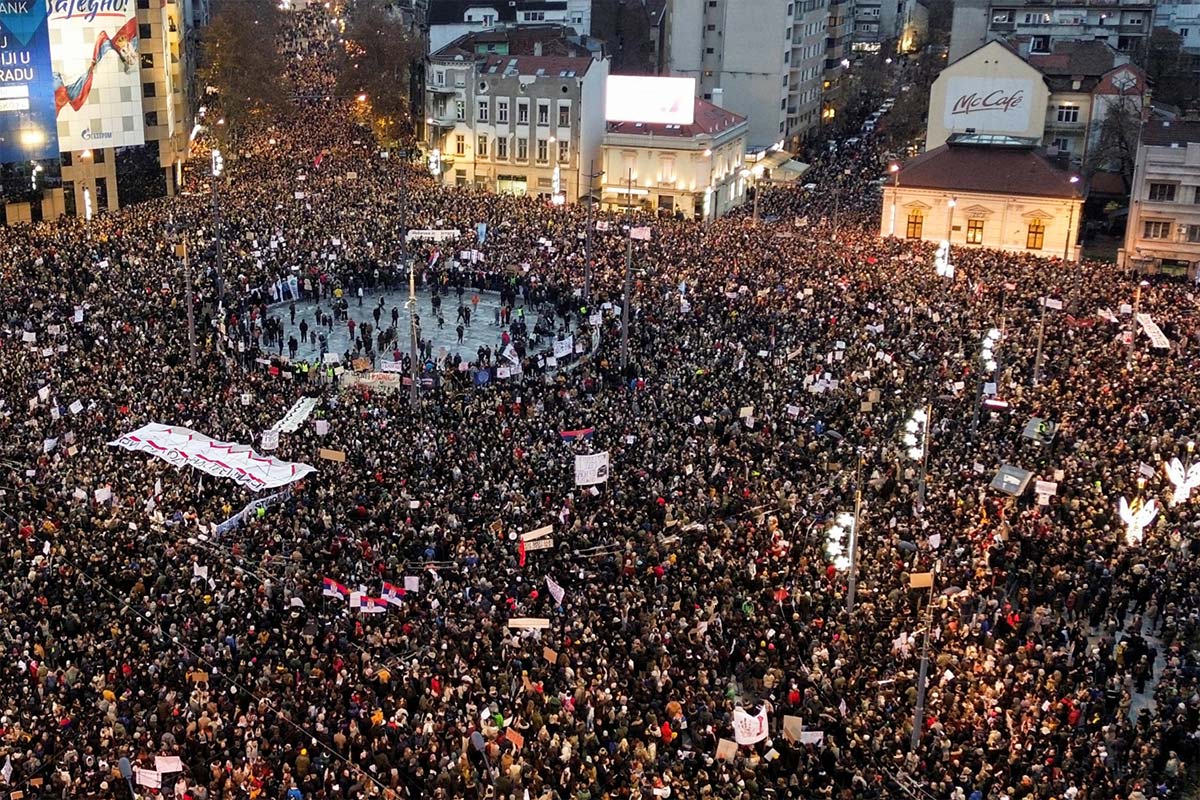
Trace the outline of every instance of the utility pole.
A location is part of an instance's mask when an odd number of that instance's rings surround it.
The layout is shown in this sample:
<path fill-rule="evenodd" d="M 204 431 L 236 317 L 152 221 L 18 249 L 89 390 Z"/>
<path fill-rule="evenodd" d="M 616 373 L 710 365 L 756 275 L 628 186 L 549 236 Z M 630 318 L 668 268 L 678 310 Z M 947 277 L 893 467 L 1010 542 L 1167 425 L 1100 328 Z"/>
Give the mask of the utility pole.
<path fill-rule="evenodd" d="M 629 339 L 629 323 L 630 305 L 632 286 L 632 271 L 631 267 L 632 257 L 632 226 L 627 237 L 627 248 L 625 264 L 623 297 L 622 302 L 621 360 L 622 380 L 626 378 L 625 374 L 628 363 Z"/>
<path fill-rule="evenodd" d="M 848 615 L 853 613 L 855 607 L 857 586 L 858 572 L 859 531 L 861 523 L 863 455 L 860 451 L 856 471 L 856 490 L 854 516 L 854 523 L 850 532 L 849 553 L 850 564 L 848 579 L 846 611 Z"/>
<path fill-rule="evenodd" d="M 211 170 L 212 174 L 211 193 L 213 225 L 214 229 L 216 283 L 218 307 L 222 306 L 224 293 L 222 264 L 223 260 L 222 231 L 217 187 L 218 179 L 222 176 L 224 168 L 224 159 L 219 149 L 214 147 L 211 156 Z"/>
<path fill-rule="evenodd" d="M 628 172 L 628 181 L 627 194 L 626 211 L 627 215 L 631 213 L 632 207 L 632 168 Z"/>
<path fill-rule="evenodd" d="M 398 185 L 401 260 L 408 259 L 409 281 L 409 295 L 408 304 L 410 320 L 410 404 L 414 409 L 418 404 L 418 398 L 420 375 L 417 346 L 417 328 L 415 282 L 415 260 L 409 257 L 407 253 L 406 204 L 404 166 L 402 163 Z"/>
<path fill-rule="evenodd" d="M 918 501 L 921 514 L 924 511 L 927 485 L 927 468 L 929 455 L 932 421 L 932 404 L 926 404 L 926 417 L 924 425 L 921 468 L 918 487 Z"/>
<path fill-rule="evenodd" d="M 593 208 L 594 204 L 593 191 L 595 179 L 604 175 L 603 171 L 598 173 L 594 171 L 594 160 L 589 161 L 587 209 L 587 221 L 585 245 L 585 265 L 583 295 L 584 303 L 590 305 L 591 295 L 592 265 L 592 247 L 594 220 L 593 222 Z"/>
<path fill-rule="evenodd" d="M 928 677 L 929 653 L 930 639 L 932 624 L 932 612 L 934 596 L 932 581 L 930 587 L 929 600 L 927 606 L 921 658 L 918 675 L 917 696 L 910 742 L 910 751 L 915 752 L 919 746 L 924 722 Z"/>
<path fill-rule="evenodd" d="M 196 364 L 196 346 L 194 312 L 193 279 L 185 233 L 183 233 L 179 242 L 175 247 L 176 258 L 182 256 L 184 268 L 186 313 L 187 312 L 189 352 L 189 366 L 195 370 Z M 179 229 L 174 226 L 172 218 L 170 228 L 179 234 Z"/>
<path fill-rule="evenodd" d="M 1033 370 L 1032 386 L 1036 388 L 1039 383 L 1043 349 L 1044 333 L 1044 324 L 1047 298 L 1043 296 L 1039 299 L 1042 305 L 1039 321 L 1038 334 L 1035 358 Z"/>

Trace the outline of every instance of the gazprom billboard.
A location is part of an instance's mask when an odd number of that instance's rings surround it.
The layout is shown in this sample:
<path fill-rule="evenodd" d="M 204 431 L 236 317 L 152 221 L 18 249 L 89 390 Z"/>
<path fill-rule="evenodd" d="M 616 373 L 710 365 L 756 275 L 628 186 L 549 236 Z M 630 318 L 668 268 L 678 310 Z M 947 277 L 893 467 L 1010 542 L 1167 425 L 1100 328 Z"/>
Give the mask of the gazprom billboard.
<path fill-rule="evenodd" d="M 636 123 L 690 125 L 694 122 L 695 78 L 650 77 L 623 75 L 609 75 L 607 79 L 606 96 L 606 120 Z"/>
<path fill-rule="evenodd" d="M 7 163 L 18 161 L 57 158 L 59 154 L 55 118 L 55 85 L 50 53 L 46 0 L 0 0 L 0 162 Z"/>
<path fill-rule="evenodd" d="M 142 87 L 139 52 L 139 31 L 134 0 L 43 0 L 48 6 L 52 61 L 56 79 L 57 130 L 61 150 L 65 152 L 96 148 L 144 145 L 144 122 L 142 116 Z"/>

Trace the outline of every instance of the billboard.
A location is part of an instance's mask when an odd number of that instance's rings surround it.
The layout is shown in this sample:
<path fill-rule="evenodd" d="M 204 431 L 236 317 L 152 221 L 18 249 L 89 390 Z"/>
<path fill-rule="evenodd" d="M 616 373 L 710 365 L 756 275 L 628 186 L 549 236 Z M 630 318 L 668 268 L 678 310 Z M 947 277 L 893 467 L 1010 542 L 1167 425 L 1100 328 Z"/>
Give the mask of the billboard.
<path fill-rule="evenodd" d="M 134 0 L 45 0 L 49 10 L 49 32 L 56 87 L 57 126 L 60 149 L 65 152 L 104 147 L 143 145 L 142 90 L 138 49 L 138 25 Z"/>
<path fill-rule="evenodd" d="M 966 128 L 973 128 L 979 133 L 1020 133 L 1027 130 L 1030 123 L 1033 101 L 1033 81 L 1026 79 L 962 77 L 951 77 L 948 82 L 944 115 L 944 125 L 947 130 L 960 131 Z"/>
<path fill-rule="evenodd" d="M 607 121 L 640 122 L 654 124 L 691 125 L 694 120 L 695 79 L 691 78 L 609 75 L 607 79 L 606 96 L 606 117 Z"/>
<path fill-rule="evenodd" d="M 8 0 L 0 3 L 0 163 L 57 158 L 59 154 L 55 128 L 54 84 L 49 43 L 46 0 Z"/>

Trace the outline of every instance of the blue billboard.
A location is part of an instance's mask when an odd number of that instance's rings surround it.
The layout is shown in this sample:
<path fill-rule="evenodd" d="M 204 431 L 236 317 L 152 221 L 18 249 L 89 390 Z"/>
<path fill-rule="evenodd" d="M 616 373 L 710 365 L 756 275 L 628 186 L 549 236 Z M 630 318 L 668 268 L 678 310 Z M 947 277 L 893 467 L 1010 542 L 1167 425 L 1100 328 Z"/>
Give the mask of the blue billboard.
<path fill-rule="evenodd" d="M 46 0 L 0 0 L 0 163 L 59 158 L 56 121 L 55 82 L 51 66 Z"/>

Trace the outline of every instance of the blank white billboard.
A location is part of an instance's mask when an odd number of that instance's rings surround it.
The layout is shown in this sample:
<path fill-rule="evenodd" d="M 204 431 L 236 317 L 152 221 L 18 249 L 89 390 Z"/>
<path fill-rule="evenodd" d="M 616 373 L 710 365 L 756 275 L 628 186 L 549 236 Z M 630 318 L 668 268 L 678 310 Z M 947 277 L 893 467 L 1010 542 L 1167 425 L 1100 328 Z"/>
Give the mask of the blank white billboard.
<path fill-rule="evenodd" d="M 611 121 L 688 125 L 694 122 L 695 78 L 611 75 L 607 77 L 606 100 L 606 120 Z"/>

